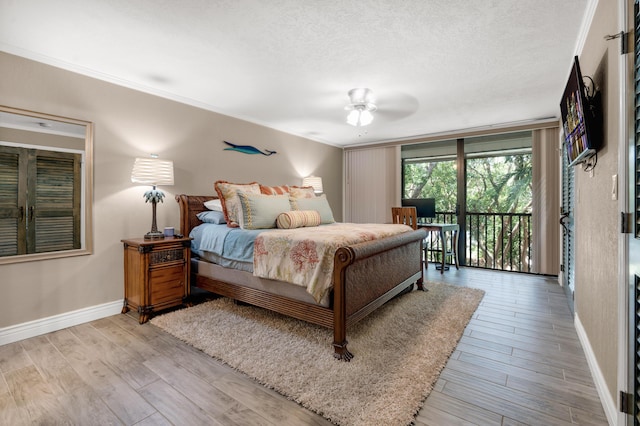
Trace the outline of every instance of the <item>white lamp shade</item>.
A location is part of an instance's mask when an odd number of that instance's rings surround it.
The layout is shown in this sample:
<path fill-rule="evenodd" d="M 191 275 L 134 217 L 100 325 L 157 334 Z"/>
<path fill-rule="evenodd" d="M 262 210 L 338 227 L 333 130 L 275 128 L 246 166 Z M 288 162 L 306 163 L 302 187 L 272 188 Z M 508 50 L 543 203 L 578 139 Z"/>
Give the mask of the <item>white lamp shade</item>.
<path fill-rule="evenodd" d="M 359 119 L 360 125 L 360 126 L 364 126 L 368 125 L 373 121 L 373 117 L 372 113 L 368 110 L 364 109 L 366 110 L 361 111 Z"/>
<path fill-rule="evenodd" d="M 357 126 L 360 118 L 360 111 L 359 111 L 355 109 L 348 114 L 347 119 L 347 123 L 353 126 Z"/>
<path fill-rule="evenodd" d="M 138 183 L 148 185 L 174 185 L 173 161 L 162 160 L 155 158 L 136 158 L 134 164 L 131 174 L 131 181 L 134 183 Z"/>
<path fill-rule="evenodd" d="M 352 110 L 348 115 L 347 119 L 347 123 L 353 126 L 365 126 L 370 124 L 373 120 L 373 116 L 371 112 L 366 109 L 358 108 Z"/>
<path fill-rule="evenodd" d="M 315 193 L 322 193 L 323 191 L 322 177 L 310 176 L 307 177 L 303 178 L 302 186 L 305 187 L 309 187 L 309 186 L 313 187 Z"/>

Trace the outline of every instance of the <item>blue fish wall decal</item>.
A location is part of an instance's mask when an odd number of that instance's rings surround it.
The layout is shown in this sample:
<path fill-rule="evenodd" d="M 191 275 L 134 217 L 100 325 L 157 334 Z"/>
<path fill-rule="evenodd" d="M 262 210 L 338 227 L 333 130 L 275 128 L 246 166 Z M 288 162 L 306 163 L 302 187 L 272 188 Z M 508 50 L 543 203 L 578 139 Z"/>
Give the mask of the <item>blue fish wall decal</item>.
<path fill-rule="evenodd" d="M 223 150 L 228 150 L 235 151 L 247 154 L 261 154 L 267 156 L 278 153 L 276 151 L 266 150 L 266 148 L 264 152 L 252 146 L 246 145 L 238 145 L 231 143 L 227 141 L 222 141 L 226 144 L 230 146 L 230 148 L 226 148 Z"/>

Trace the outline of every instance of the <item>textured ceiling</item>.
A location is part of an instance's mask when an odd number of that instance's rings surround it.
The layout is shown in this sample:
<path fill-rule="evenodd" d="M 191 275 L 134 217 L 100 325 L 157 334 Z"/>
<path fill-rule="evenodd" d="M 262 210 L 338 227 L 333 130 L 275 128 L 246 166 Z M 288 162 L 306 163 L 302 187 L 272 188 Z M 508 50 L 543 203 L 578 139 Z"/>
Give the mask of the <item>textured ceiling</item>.
<path fill-rule="evenodd" d="M 342 146 L 408 138 L 559 116 L 559 102 L 591 0 L 374 0 L 313 1 L 309 0 L 60 0 L 56 2 L 31 0 L 0 0 L 0 50 L 11 53 L 323 142 Z M 379 107 L 372 125 L 358 129 L 346 124 L 347 91 L 355 87 L 371 87 Z"/>

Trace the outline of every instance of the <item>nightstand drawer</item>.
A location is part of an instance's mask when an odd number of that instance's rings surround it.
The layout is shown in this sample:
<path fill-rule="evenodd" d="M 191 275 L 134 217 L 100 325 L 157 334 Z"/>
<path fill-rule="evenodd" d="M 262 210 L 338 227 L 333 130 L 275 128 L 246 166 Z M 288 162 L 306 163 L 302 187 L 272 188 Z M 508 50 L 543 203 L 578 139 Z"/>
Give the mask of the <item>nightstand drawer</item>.
<path fill-rule="evenodd" d="M 184 259 L 184 248 L 175 248 L 173 249 L 152 251 L 150 254 L 150 258 L 149 260 L 151 266 L 160 265 L 171 262 L 179 261 Z"/>
<path fill-rule="evenodd" d="M 154 269 L 150 270 L 150 304 L 157 305 L 173 301 L 181 301 L 185 293 L 185 268 L 183 264 L 171 267 Z"/>

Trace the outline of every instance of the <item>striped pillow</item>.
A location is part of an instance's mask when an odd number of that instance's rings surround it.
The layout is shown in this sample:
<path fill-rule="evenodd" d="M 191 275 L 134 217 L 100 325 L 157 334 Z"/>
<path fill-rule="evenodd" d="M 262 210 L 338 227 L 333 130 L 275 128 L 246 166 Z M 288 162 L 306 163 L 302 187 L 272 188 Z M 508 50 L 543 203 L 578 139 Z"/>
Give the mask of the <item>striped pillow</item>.
<path fill-rule="evenodd" d="M 261 184 L 260 183 L 260 188 L 261 194 L 268 195 L 284 195 L 289 193 L 290 191 L 289 186 L 285 185 L 277 186 L 265 186 Z"/>
<path fill-rule="evenodd" d="M 308 210 L 300 210 L 296 211 L 291 211 L 280 213 L 277 218 L 276 221 L 277 228 L 284 229 L 290 229 L 304 227 L 319 226 L 321 222 L 321 218 L 318 211 Z"/>

